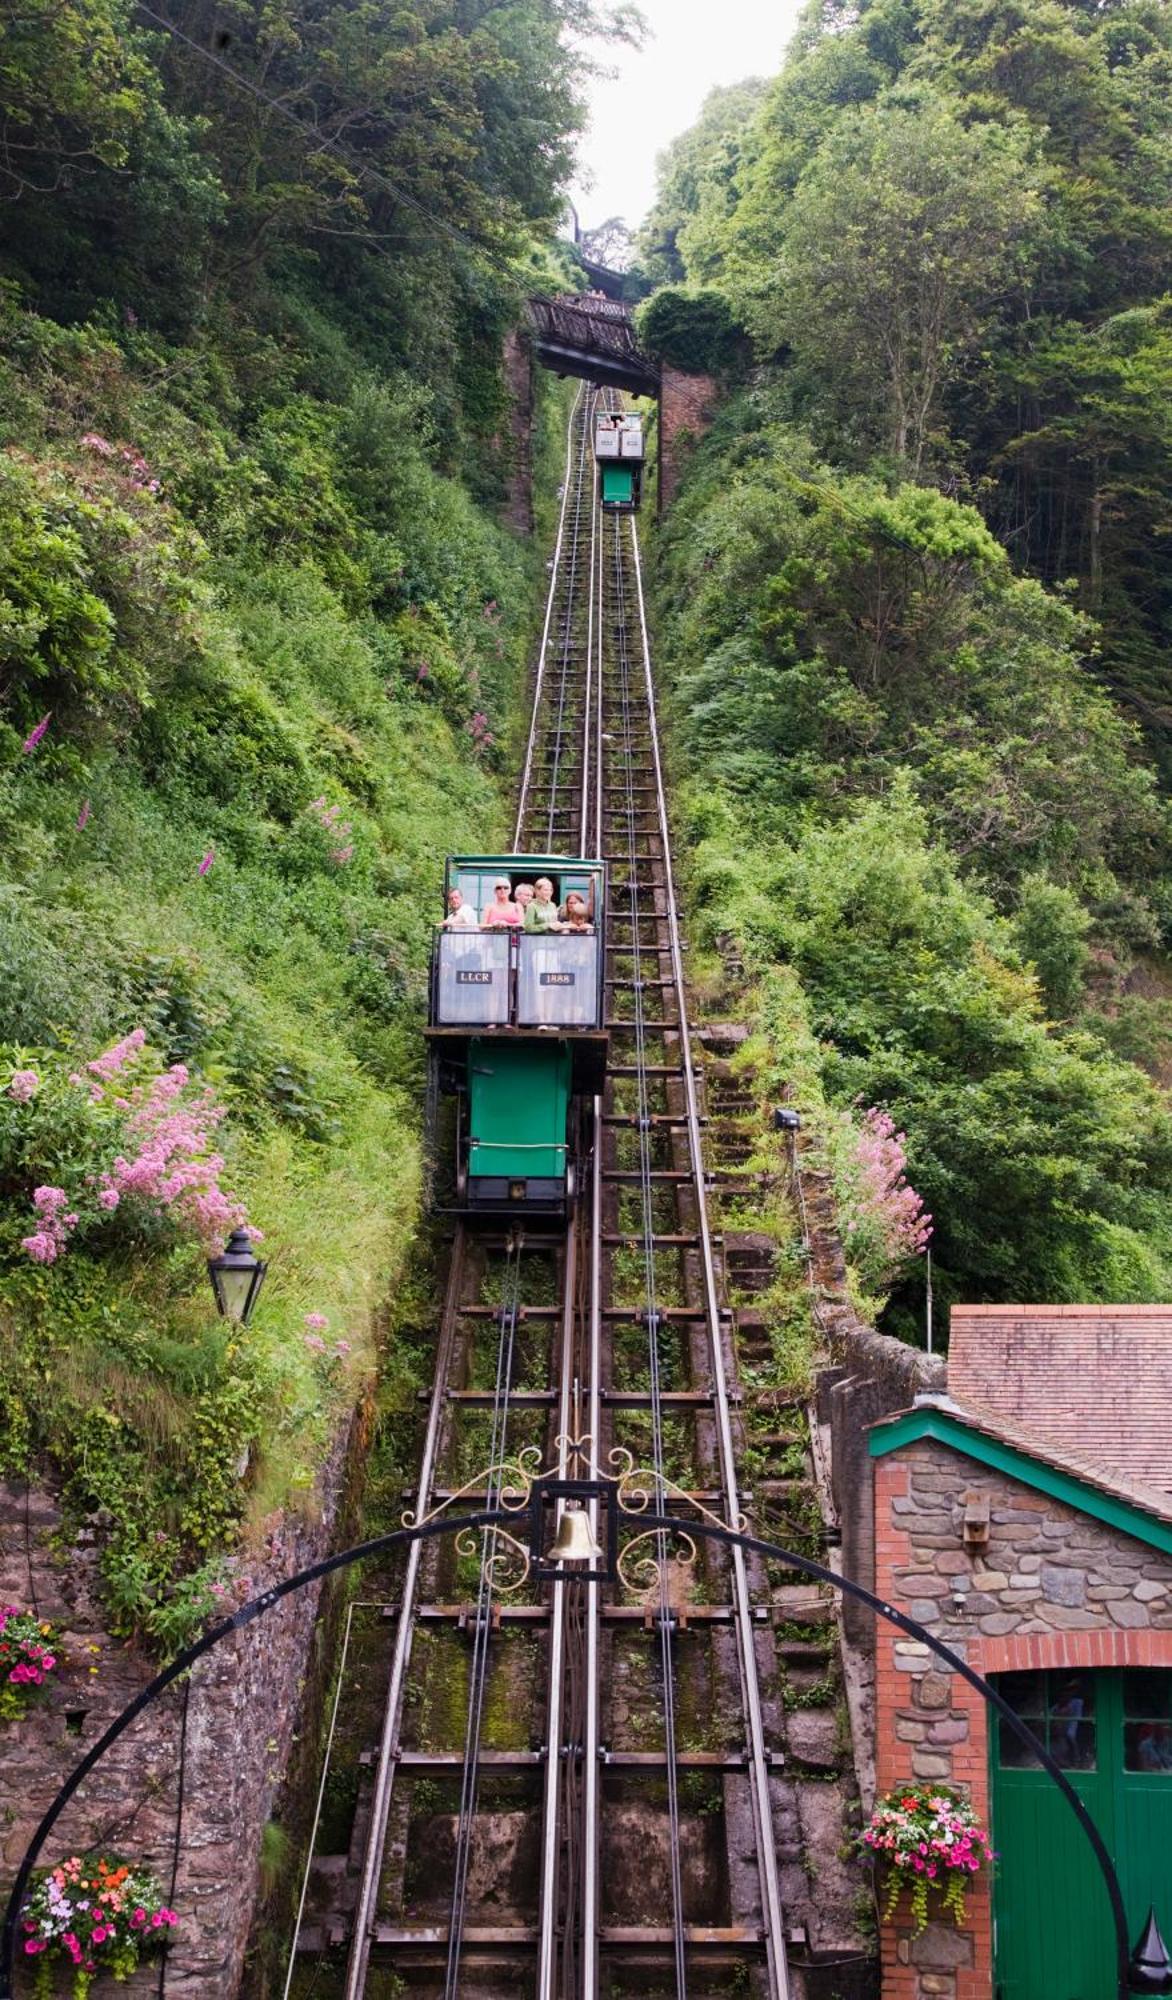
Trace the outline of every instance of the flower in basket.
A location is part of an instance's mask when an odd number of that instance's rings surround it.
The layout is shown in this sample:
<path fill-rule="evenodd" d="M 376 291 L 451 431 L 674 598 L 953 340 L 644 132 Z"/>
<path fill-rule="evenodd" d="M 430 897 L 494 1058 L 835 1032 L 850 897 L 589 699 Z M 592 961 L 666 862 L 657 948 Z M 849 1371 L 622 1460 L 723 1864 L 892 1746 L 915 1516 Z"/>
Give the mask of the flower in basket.
<path fill-rule="evenodd" d="M 0 1720 L 12 1719 L 23 1713 L 33 1698 L 59 1666 L 61 1659 L 60 1635 L 51 1623 L 13 1605 L 0 1605 Z"/>
<path fill-rule="evenodd" d="M 54 1965 L 62 1962 L 73 1969 L 73 2000 L 87 2000 L 95 1976 L 108 1971 L 119 1983 L 128 1980 L 143 1956 L 164 1944 L 178 1918 L 166 1905 L 160 1884 L 148 1870 L 111 1856 L 90 1855 L 71 1857 L 40 1873 L 21 1916 L 22 1952 L 27 1961 L 36 1961 L 36 2000 L 52 2000 Z"/>
<path fill-rule="evenodd" d="M 935 1898 L 958 1926 L 964 1923 L 966 1886 L 984 1864 L 995 1859 L 989 1840 L 968 1799 L 946 1786 L 926 1786 L 911 1782 L 887 1793 L 876 1802 L 869 1820 L 854 1842 L 858 1855 L 887 1864 L 882 1910 L 883 1920 L 891 1921 L 903 1891 L 908 1890 L 916 1934 L 927 1925 L 931 1900 Z"/>

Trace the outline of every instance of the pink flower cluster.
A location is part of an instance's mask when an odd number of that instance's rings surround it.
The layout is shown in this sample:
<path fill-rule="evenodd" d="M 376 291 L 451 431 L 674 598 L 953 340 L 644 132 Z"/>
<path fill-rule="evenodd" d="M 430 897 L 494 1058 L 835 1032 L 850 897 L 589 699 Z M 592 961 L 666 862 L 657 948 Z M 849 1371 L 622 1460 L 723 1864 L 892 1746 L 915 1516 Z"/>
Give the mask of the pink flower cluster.
<path fill-rule="evenodd" d="M 133 489 L 157 495 L 162 491 L 161 481 L 153 474 L 146 460 L 138 450 L 129 446 L 116 446 L 97 432 L 87 432 L 80 438 L 81 446 L 110 461 L 120 460 Z"/>
<path fill-rule="evenodd" d="M 125 1980 L 145 1951 L 162 1945 L 165 1932 L 179 1922 L 175 1912 L 164 1903 L 159 1883 L 143 1868 L 96 1857 L 75 1855 L 42 1875 L 36 1883 L 23 1912 L 24 1952 L 31 1957 L 44 1952 L 68 1960 L 79 1974 L 92 1975 L 104 1962 L 118 1980 Z M 74 1990 L 89 1992 L 89 1977 Z"/>
<path fill-rule="evenodd" d="M 974 1874 L 994 1853 L 969 1807 L 942 1795 L 909 1794 L 905 1799 L 888 1798 L 876 1806 L 870 1823 L 860 1836 L 864 1845 L 890 1858 L 893 1864 L 934 1879 L 948 1868 Z"/>
<path fill-rule="evenodd" d="M 179 1063 L 144 1083 L 123 1086 L 127 1094 L 112 1098 L 112 1109 L 121 1115 L 125 1147 L 100 1174 L 89 1176 L 99 1209 L 112 1213 L 129 1196 L 189 1227 L 210 1245 L 246 1220 L 243 1207 L 220 1188 L 224 1157 L 214 1150 L 214 1132 L 226 1113 L 209 1088 L 193 1092 L 188 1068 Z M 63 1188 L 49 1185 L 34 1190 L 38 1229 L 21 1240 L 23 1249 L 36 1263 L 53 1264 L 80 1220 Z M 105 1103 L 111 1083 L 141 1056 L 146 1042 L 145 1030 L 137 1028 L 68 1079 L 78 1089 L 88 1089 L 92 1103 Z"/>
<path fill-rule="evenodd" d="M 484 711 L 476 710 L 465 725 L 467 731 L 472 737 L 474 749 L 478 751 L 492 745 L 495 739 L 488 726 L 488 718 Z"/>
<path fill-rule="evenodd" d="M 78 1213 L 68 1210 L 68 1197 L 64 1189 L 50 1185 L 44 1185 L 34 1190 L 33 1201 L 37 1215 L 38 1229 L 22 1239 L 22 1247 L 33 1261 L 46 1265 L 54 1263 L 65 1247 L 69 1236 L 78 1224 Z"/>
<path fill-rule="evenodd" d="M 893 1263 L 923 1253 L 932 1235 L 932 1216 L 925 1210 L 922 1198 L 906 1180 L 906 1134 L 897 1131 L 888 1112 L 874 1106 L 866 1111 L 857 1141 L 858 1190 L 856 1199 L 863 1218 L 878 1225 Z"/>
<path fill-rule="evenodd" d="M 40 1086 L 39 1074 L 33 1069 L 17 1069 L 12 1075 L 7 1092 L 17 1103 L 27 1103 L 35 1096 Z"/>
<path fill-rule="evenodd" d="M 856 1851 L 885 1861 L 890 1869 L 883 1901 L 883 1915 L 890 1920 L 905 1888 L 909 1888 L 915 1929 L 921 1931 L 927 1923 L 929 1893 L 934 1893 L 959 1925 L 964 1921 L 966 1885 L 971 1877 L 996 1856 L 968 1798 L 946 1787 L 933 1787 L 912 1781 L 877 1800 L 868 1823 L 857 1836 Z"/>
<path fill-rule="evenodd" d="M 305 1315 L 304 1323 L 310 1330 L 304 1338 L 305 1347 L 314 1356 L 325 1356 L 328 1351 L 326 1340 L 322 1337 L 329 1325 L 328 1317 L 319 1313 L 310 1313 Z M 337 1339 L 329 1357 L 331 1362 L 342 1359 L 351 1352 L 351 1343 L 343 1339 Z"/>
<path fill-rule="evenodd" d="M 355 845 L 347 839 L 352 831 L 352 824 L 341 819 L 341 808 L 336 805 L 328 805 L 324 795 L 311 802 L 307 809 L 330 839 L 339 843 L 330 848 L 330 857 L 336 865 L 344 866 L 352 859 Z"/>
<path fill-rule="evenodd" d="M 30 1689 L 41 1685 L 59 1663 L 54 1649 L 53 1626 L 14 1605 L 0 1606 L 0 1677 L 13 1687 Z"/>
<path fill-rule="evenodd" d="M 98 1200 L 101 1207 L 113 1211 L 127 1195 L 190 1223 L 205 1242 L 214 1243 L 231 1227 L 244 1225 L 245 1213 L 218 1185 L 225 1160 L 212 1149 L 214 1130 L 226 1114 L 209 1087 L 188 1098 L 189 1070 L 177 1063 L 147 1084 L 136 1087 L 123 1103 L 129 1113 L 125 1127 L 139 1149 L 130 1157 L 119 1153 L 110 1169 L 102 1174 Z"/>
<path fill-rule="evenodd" d="M 128 1035 L 102 1054 L 88 1063 L 87 1069 L 103 1082 L 109 1081 L 123 1070 L 127 1064 L 138 1057 L 146 1043 L 146 1031 L 140 1027 L 135 1029 Z"/>
<path fill-rule="evenodd" d="M 52 714 L 51 710 L 36 724 L 22 744 L 22 753 L 27 755 L 37 748 L 43 739 L 48 729 Z"/>

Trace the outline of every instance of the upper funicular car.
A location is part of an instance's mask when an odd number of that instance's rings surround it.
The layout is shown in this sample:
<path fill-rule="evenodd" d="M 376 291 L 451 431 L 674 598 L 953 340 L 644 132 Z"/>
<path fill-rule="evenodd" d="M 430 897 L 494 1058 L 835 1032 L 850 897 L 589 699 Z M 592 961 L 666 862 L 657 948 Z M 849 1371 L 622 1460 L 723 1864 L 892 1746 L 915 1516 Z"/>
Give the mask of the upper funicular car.
<path fill-rule="evenodd" d="M 565 1217 L 571 1210 L 579 1182 L 578 1109 L 582 1099 L 602 1091 L 608 1043 L 604 1012 L 606 869 L 603 861 L 563 855 L 448 856 L 432 958 L 427 1034 L 434 1094 L 456 1099 L 455 1205 L 463 1214 Z M 530 904 L 538 904 L 537 917 L 525 916 Z"/>
<path fill-rule="evenodd" d="M 594 454 L 598 469 L 598 490 L 600 505 L 605 512 L 635 512 L 639 506 L 645 449 L 642 417 L 636 412 L 617 410 L 599 410 L 595 415 Z"/>

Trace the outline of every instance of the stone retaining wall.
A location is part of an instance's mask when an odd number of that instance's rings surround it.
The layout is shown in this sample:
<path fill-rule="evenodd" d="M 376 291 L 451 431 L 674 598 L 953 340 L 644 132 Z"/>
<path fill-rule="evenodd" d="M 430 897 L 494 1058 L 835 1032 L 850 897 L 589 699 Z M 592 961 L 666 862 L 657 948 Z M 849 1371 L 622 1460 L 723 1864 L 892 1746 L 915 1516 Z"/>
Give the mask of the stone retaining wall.
<path fill-rule="evenodd" d="M 44 1852 L 46 1862 L 97 1845 L 147 1863 L 170 1892 L 180 1919 L 161 1980 L 158 1965 L 145 1966 L 125 1990 L 189 2000 L 231 2000 L 238 1992 L 258 1886 L 261 1834 L 279 1790 L 293 1738 L 313 1637 L 320 1586 L 288 1598 L 244 1633 L 226 1641 L 197 1665 L 188 1687 L 177 1683 L 132 1724 L 70 1804 Z M 149 1682 L 157 1668 L 139 1648 L 113 1639 L 105 1625 L 98 1582 L 98 1553 L 91 1530 L 65 1543 L 61 1505 L 51 1486 L 0 1482 L 0 1600 L 34 1608 L 64 1630 L 66 1664 L 42 1699 L 21 1720 L 0 1726 L 0 1888 L 5 1894 L 40 1816 L 87 1748 Z M 250 1568 L 248 1597 L 321 1558 L 330 1549 L 358 1451 L 358 1423 L 340 1437 L 321 1477 L 314 1520 L 280 1520 Z"/>

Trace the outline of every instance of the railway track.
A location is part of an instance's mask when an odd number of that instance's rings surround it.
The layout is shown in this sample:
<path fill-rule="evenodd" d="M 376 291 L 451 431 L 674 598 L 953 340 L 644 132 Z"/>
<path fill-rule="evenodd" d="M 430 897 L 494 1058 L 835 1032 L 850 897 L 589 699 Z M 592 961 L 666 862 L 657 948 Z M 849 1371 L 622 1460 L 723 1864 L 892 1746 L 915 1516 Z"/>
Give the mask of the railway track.
<path fill-rule="evenodd" d="M 577 1584 L 513 1588 L 508 1547 L 413 1546 L 394 1584 L 395 1603 L 352 1606 L 342 1683 L 364 1687 L 369 1729 L 345 1854 L 318 1874 L 302 1908 L 285 1994 L 363 2000 L 393 1994 L 588 2000 L 628 1990 L 675 1996 L 738 1992 L 789 2000 L 792 1988 L 775 1835 L 782 1720 L 771 1705 L 777 1671 L 766 1581 L 736 1550 L 681 1559 L 681 1542 L 663 1537 L 623 1553 L 630 1584 L 604 1591 Z M 417 1483 L 405 1501 L 418 1516 L 461 1490 L 473 1506 L 496 1500 L 502 1475 L 479 1473 L 529 1445 L 565 1474 L 610 1472 L 620 1449 L 645 1471 L 653 1504 L 682 1518 L 698 1503 L 731 1527 L 740 1524 L 741 1400 L 717 1237 L 710 1222 L 704 1083 L 691 1029 L 634 518 L 600 513 L 595 501 L 590 422 L 595 391 L 581 390 L 569 425 L 566 474 L 516 820 L 514 851 L 602 854 L 611 866 L 605 997 L 612 1056 L 605 1095 L 584 1104 L 578 1152 L 588 1169 L 572 1224 L 559 1234 L 453 1231 Z"/>

